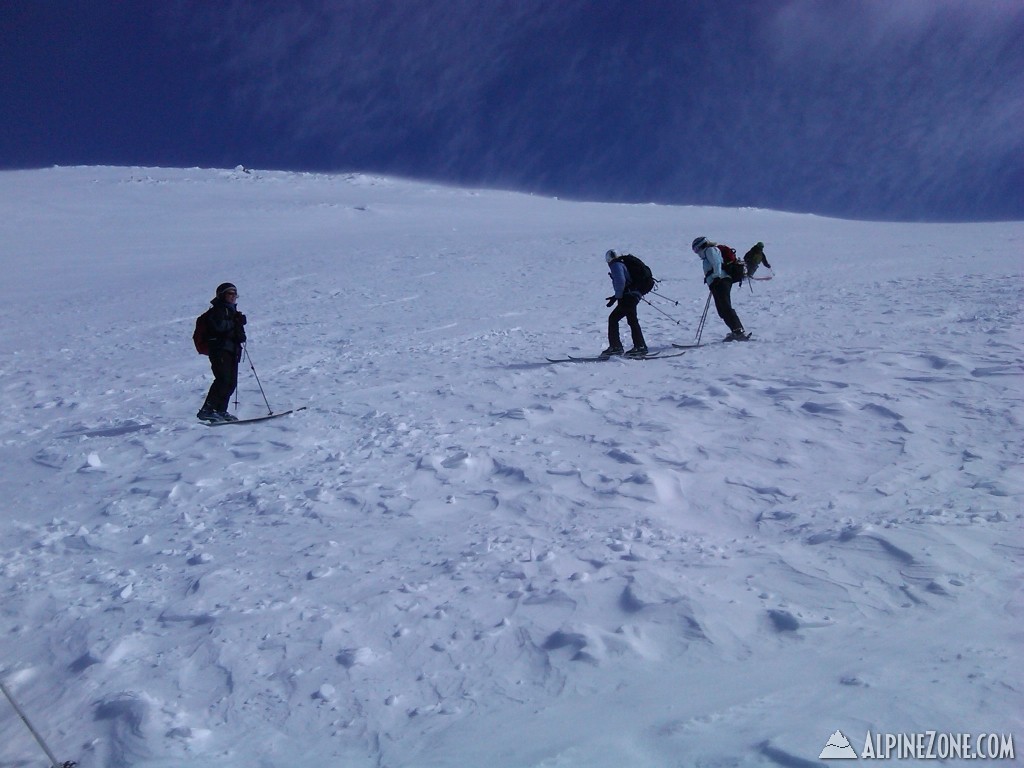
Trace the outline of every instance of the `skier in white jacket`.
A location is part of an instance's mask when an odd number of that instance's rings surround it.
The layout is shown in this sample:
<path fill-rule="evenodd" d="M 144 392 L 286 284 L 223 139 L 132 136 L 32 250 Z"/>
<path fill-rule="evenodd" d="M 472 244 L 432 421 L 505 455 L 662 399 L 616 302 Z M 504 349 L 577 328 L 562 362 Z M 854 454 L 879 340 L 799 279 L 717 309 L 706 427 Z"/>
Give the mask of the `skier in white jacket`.
<path fill-rule="evenodd" d="M 732 279 L 724 272 L 722 254 L 716 244 L 702 235 L 692 242 L 692 249 L 702 260 L 704 280 L 714 299 L 717 313 L 731 330 L 725 341 L 745 340 L 749 337 L 731 304 Z"/>

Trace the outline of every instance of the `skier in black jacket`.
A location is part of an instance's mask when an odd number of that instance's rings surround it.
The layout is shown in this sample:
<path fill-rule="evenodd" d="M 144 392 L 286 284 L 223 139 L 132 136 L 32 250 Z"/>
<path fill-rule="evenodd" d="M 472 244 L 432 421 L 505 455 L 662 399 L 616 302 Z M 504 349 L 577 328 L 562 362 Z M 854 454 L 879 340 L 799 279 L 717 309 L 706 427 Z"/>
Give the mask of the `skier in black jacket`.
<path fill-rule="evenodd" d="M 217 287 L 215 299 L 211 300 L 211 308 L 207 314 L 207 324 L 209 355 L 214 380 L 203 406 L 197 414 L 198 419 L 211 422 L 236 421 L 236 417 L 227 412 L 230 397 L 237 387 L 238 368 L 246 338 L 245 330 L 246 316 L 237 310 L 238 291 L 233 283 L 223 283 Z"/>
<path fill-rule="evenodd" d="M 746 273 L 748 277 L 752 277 L 758 269 L 762 262 L 766 268 L 772 269 L 771 265 L 768 261 L 764 252 L 764 246 L 763 242 L 758 242 L 749 249 L 743 258 L 746 268 Z"/>

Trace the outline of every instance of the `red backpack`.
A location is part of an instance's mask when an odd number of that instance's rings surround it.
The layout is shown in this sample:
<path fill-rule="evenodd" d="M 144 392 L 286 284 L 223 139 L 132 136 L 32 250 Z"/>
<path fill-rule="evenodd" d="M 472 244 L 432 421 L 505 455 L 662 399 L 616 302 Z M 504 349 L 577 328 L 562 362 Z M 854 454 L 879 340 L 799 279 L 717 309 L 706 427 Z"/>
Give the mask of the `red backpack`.
<path fill-rule="evenodd" d="M 207 324 L 210 308 L 196 318 L 195 329 L 192 337 L 197 353 L 201 355 L 209 355 L 209 333 Z"/>
<path fill-rule="evenodd" d="M 723 260 L 723 270 L 730 278 L 734 284 L 741 283 L 745 276 L 745 268 L 743 262 L 738 259 L 735 249 L 720 243 L 717 246 L 721 253 Z"/>

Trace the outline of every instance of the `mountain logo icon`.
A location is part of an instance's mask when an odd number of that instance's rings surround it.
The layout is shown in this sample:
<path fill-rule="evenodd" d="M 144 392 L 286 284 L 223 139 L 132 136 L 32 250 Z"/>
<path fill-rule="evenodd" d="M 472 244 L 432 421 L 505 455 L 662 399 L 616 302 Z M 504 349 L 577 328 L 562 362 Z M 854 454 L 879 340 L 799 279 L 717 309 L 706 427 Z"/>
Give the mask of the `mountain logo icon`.
<path fill-rule="evenodd" d="M 848 740 L 840 730 L 836 730 L 830 737 L 827 743 L 819 756 L 819 759 L 857 759 L 858 756 Z"/>

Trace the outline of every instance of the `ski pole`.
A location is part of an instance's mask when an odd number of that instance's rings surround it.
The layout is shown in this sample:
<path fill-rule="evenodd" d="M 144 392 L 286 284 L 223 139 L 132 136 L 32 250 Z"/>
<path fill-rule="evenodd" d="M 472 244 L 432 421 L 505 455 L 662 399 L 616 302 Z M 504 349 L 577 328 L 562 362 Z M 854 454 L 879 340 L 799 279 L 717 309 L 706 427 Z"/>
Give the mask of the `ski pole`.
<path fill-rule="evenodd" d="M 666 317 L 677 325 L 683 324 L 678 320 L 674 318 L 663 310 L 650 302 L 645 296 L 641 296 L 641 299 L 647 304 L 655 310 L 661 314 Z"/>
<path fill-rule="evenodd" d="M 52 768 L 72 768 L 76 765 L 74 762 L 68 761 L 63 763 L 59 762 L 42 737 L 34 727 L 16 702 L 9 690 L 0 680 L 0 689 L 31 734 L 46 755 L 51 764 Z"/>
<path fill-rule="evenodd" d="M 656 298 L 662 299 L 676 306 L 680 306 L 680 301 L 669 297 L 665 296 L 659 292 L 652 292 L 650 295 Z"/>
<path fill-rule="evenodd" d="M 243 345 L 244 354 L 256 379 L 258 385 L 262 396 L 268 409 L 268 415 L 273 415 L 273 412 L 270 406 L 259 378 L 251 359 L 251 357 L 248 352 L 247 345 Z"/>
<path fill-rule="evenodd" d="M 234 404 L 235 410 L 237 413 L 239 406 L 239 392 L 237 370 L 237 365 L 235 370 L 236 372 L 235 379 L 234 400 Z M 244 351 L 244 344 L 243 349 Z"/>
<path fill-rule="evenodd" d="M 699 322 L 696 337 L 696 344 L 699 345 L 708 312 L 711 299 L 710 288 L 709 293 L 703 313 Z"/>

